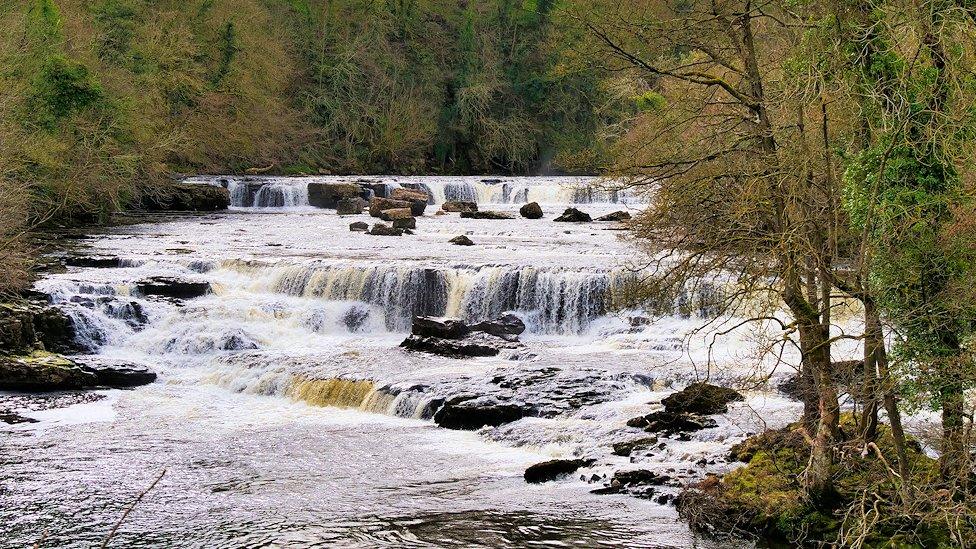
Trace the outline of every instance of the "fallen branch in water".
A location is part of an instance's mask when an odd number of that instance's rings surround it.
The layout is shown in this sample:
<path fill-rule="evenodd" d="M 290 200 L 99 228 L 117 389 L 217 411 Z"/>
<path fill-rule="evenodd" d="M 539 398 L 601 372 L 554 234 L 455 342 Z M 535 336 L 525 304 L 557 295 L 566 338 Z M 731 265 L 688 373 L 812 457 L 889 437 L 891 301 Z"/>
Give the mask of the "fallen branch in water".
<path fill-rule="evenodd" d="M 164 468 L 151 485 L 142 492 L 139 495 L 125 511 L 109 533 L 103 542 L 100 548 L 105 549 L 108 545 L 110 541 L 114 536 L 121 525 L 135 506 L 139 503 L 144 496 L 153 489 L 166 473 L 168 471 Z"/>

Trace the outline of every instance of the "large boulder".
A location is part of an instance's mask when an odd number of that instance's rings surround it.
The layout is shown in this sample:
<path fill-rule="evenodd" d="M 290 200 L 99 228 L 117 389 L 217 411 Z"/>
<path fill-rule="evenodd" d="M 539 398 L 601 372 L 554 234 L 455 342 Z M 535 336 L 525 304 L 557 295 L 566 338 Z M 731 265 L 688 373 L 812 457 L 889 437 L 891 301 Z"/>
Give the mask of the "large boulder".
<path fill-rule="evenodd" d="M 146 279 L 136 282 L 135 289 L 138 294 L 144 296 L 152 296 L 165 297 L 177 299 L 190 299 L 203 296 L 211 292 L 211 287 L 208 281 L 197 281 L 168 277 L 151 277 Z"/>
<path fill-rule="evenodd" d="M 590 215 L 575 208 L 567 208 L 560 216 L 554 219 L 555 222 L 588 222 L 592 221 Z"/>
<path fill-rule="evenodd" d="M 98 385 L 98 380 L 94 374 L 83 369 L 77 364 L 59 355 L 38 351 L 29 355 L 18 357 L 0 357 L 0 390 L 33 391 L 47 391 L 79 389 Z"/>
<path fill-rule="evenodd" d="M 345 200 L 359 198 L 362 191 L 360 185 L 353 183 L 336 183 L 312 182 L 308 184 L 308 199 L 309 205 L 321 208 L 333 209 L 337 209 L 340 201 Z"/>
<path fill-rule="evenodd" d="M 46 351 L 61 353 L 70 353 L 88 350 L 80 347 L 76 340 L 76 329 L 73 319 L 56 307 L 44 307 L 35 310 L 32 319 L 36 336 Z"/>
<path fill-rule="evenodd" d="M 612 213 L 601 216 L 597 218 L 597 221 L 610 222 L 621 222 L 626 221 L 631 219 L 631 214 L 625 211 L 617 211 Z"/>
<path fill-rule="evenodd" d="M 462 320 L 449 318 L 418 316 L 413 318 L 411 333 L 418 336 L 443 338 L 446 339 L 460 339 L 468 335 L 471 330 Z"/>
<path fill-rule="evenodd" d="M 365 200 L 360 197 L 356 197 L 352 198 L 344 198 L 339 200 L 337 204 L 336 209 L 338 215 L 358 215 L 363 213 L 363 211 L 367 204 Z"/>
<path fill-rule="evenodd" d="M 0 354 L 17 355 L 26 355 L 41 349 L 53 352 L 74 352 L 83 351 L 78 346 L 75 339 L 76 333 L 74 322 L 60 309 L 32 301 L 0 305 Z"/>
<path fill-rule="evenodd" d="M 583 467 L 591 466 L 596 461 L 591 459 L 557 459 L 535 464 L 527 468 L 523 475 L 526 482 L 531 483 L 542 483 L 556 480 L 573 473 Z"/>
<path fill-rule="evenodd" d="M 230 195 L 228 190 L 221 186 L 198 183 L 172 183 L 159 188 L 153 192 L 143 194 L 140 203 L 142 209 L 150 211 L 215 211 L 227 209 L 230 203 Z"/>
<path fill-rule="evenodd" d="M 383 211 L 395 209 L 410 209 L 412 204 L 408 201 L 396 200 L 385 198 L 373 197 L 369 203 L 369 214 L 373 217 L 380 217 Z"/>
<path fill-rule="evenodd" d="M 474 242 L 466 235 L 460 235 L 451 239 L 449 242 L 455 245 L 466 246 L 473 246 Z"/>
<path fill-rule="evenodd" d="M 476 430 L 486 426 L 496 426 L 516 421 L 524 417 L 531 417 L 536 415 L 536 410 L 526 405 L 499 402 L 491 399 L 475 399 L 468 397 L 456 397 L 446 401 L 435 413 L 433 419 L 435 423 L 442 427 L 457 430 Z"/>
<path fill-rule="evenodd" d="M 412 218 L 413 214 L 411 208 L 397 208 L 395 209 L 389 209 L 381 211 L 379 217 L 385 221 L 392 221 L 400 219 L 405 219 Z"/>
<path fill-rule="evenodd" d="M 421 190 L 405 188 L 392 188 L 389 198 L 408 201 L 422 201 L 426 204 L 430 198 L 429 194 Z"/>
<path fill-rule="evenodd" d="M 517 336 L 524 332 L 526 327 L 523 321 L 517 316 L 513 314 L 507 314 L 495 319 L 481 322 L 470 326 L 470 329 L 474 331 L 481 331 L 489 334 L 507 339 Z"/>
<path fill-rule="evenodd" d="M 365 232 L 369 230 L 369 225 L 365 222 L 360 221 L 358 222 L 354 222 L 349 225 L 349 230 L 353 232 Z"/>
<path fill-rule="evenodd" d="M 540 205 L 536 202 L 532 202 L 522 206 L 519 211 L 520 215 L 525 218 L 530 219 L 539 219 L 543 217 L 543 211 Z"/>
<path fill-rule="evenodd" d="M 674 413 L 686 413 L 706 415 L 724 413 L 728 411 L 728 403 L 745 400 L 743 396 L 734 390 L 705 383 L 694 383 L 662 400 L 665 410 Z"/>
<path fill-rule="evenodd" d="M 461 212 L 474 212 L 478 211 L 478 206 L 476 202 L 462 201 L 447 201 L 442 204 L 441 209 L 446 212 L 450 212 L 454 213 Z"/>
<path fill-rule="evenodd" d="M 502 220 L 507 220 L 514 219 L 514 216 L 506 213 L 493 211 L 463 211 L 459 214 L 461 218 L 470 219 Z"/>

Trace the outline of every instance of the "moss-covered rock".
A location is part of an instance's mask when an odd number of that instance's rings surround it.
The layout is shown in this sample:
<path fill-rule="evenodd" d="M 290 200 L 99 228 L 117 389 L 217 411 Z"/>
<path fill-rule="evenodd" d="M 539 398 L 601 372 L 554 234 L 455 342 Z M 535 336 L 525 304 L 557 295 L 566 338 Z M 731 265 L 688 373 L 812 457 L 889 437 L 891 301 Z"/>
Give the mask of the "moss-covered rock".
<path fill-rule="evenodd" d="M 19 357 L 0 357 L 0 390 L 45 391 L 79 389 L 97 385 L 96 375 L 86 371 L 72 361 L 62 356 L 42 351 L 35 351 L 31 354 Z"/>
<path fill-rule="evenodd" d="M 704 482 L 685 491 L 678 500 L 679 512 L 696 531 L 709 534 L 754 537 L 796 546 L 835 546 L 844 544 L 844 536 L 856 535 L 869 547 L 952 547 L 945 515 L 940 513 L 939 498 L 946 500 L 945 508 L 959 509 L 959 500 L 976 502 L 972 496 L 954 494 L 939 483 L 937 461 L 925 455 L 915 443 L 907 444 L 908 490 L 912 492 L 910 504 L 902 505 L 903 484 L 894 470 L 898 465 L 889 429 L 882 427 L 870 452 L 864 452 L 863 443 L 855 437 L 854 417 L 845 413 L 841 423 L 841 440 L 838 444 L 834 481 L 837 495 L 835 500 L 815 505 L 806 494 L 803 481 L 810 454 L 809 447 L 799 424 L 757 435 L 732 448 L 730 458 L 747 463 L 718 481 Z M 975 536 L 972 525 L 962 524 L 963 535 Z M 976 508 L 971 505 L 961 513 L 976 513 Z"/>

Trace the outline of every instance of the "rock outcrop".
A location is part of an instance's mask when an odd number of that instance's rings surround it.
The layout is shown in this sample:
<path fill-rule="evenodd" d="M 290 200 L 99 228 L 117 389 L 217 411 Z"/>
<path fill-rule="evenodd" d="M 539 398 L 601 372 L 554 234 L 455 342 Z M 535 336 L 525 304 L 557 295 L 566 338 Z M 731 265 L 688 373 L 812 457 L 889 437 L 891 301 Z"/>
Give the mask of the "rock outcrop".
<path fill-rule="evenodd" d="M 507 314 L 495 319 L 474 324 L 470 326 L 470 331 L 479 331 L 507 339 L 516 338 L 525 331 L 526 327 L 523 321 L 517 316 L 513 314 Z"/>
<path fill-rule="evenodd" d="M 532 202 L 522 206 L 519 211 L 520 215 L 525 218 L 530 219 L 538 219 L 542 218 L 544 214 L 542 209 L 540 205 L 536 202 Z"/>
<path fill-rule="evenodd" d="M 504 339 L 481 333 L 475 333 L 460 339 L 451 339 L 411 335 L 399 345 L 408 350 L 430 353 L 451 358 L 489 357 L 498 355 L 508 342 Z"/>
<path fill-rule="evenodd" d="M 308 184 L 308 201 L 310 206 L 329 209 L 337 209 L 339 205 L 340 201 L 360 198 L 362 194 L 362 187 L 354 183 L 336 183 L 312 182 Z"/>
<path fill-rule="evenodd" d="M 230 194 L 226 188 L 214 185 L 189 183 L 173 183 L 159 188 L 153 192 L 144 194 L 139 204 L 142 209 L 149 211 L 213 211 L 226 210 L 230 203 Z"/>
<path fill-rule="evenodd" d="M 593 220 L 590 215 L 575 208 L 567 208 L 560 216 L 554 219 L 555 222 L 589 222 Z"/>
<path fill-rule="evenodd" d="M 203 296 L 211 292 L 210 282 L 189 280 L 170 277 L 151 277 L 135 282 L 135 290 L 139 295 L 163 297 L 178 299 L 191 299 Z"/>
<path fill-rule="evenodd" d="M 369 214 L 373 217 L 381 217 L 382 212 L 389 210 L 400 210 L 404 209 L 410 210 L 411 204 L 409 201 L 397 200 L 386 198 L 373 197 L 369 203 Z"/>
<path fill-rule="evenodd" d="M 662 400 L 665 410 L 674 413 L 687 413 L 705 415 L 724 413 L 728 412 L 728 404 L 737 401 L 743 401 L 744 397 L 734 390 L 705 383 L 694 383 Z"/>
<path fill-rule="evenodd" d="M 467 324 L 461 320 L 457 319 L 436 317 L 416 317 L 413 319 L 411 332 L 413 335 L 451 339 L 460 339 L 470 334 L 471 330 Z"/>
<path fill-rule="evenodd" d="M 401 347 L 411 350 L 425 352 L 453 358 L 496 356 L 504 349 L 517 349 L 518 337 L 525 329 L 525 325 L 517 316 L 509 314 L 496 319 L 473 324 L 468 324 L 459 319 L 419 316 L 414 318 L 411 335 L 401 343 Z"/>
<path fill-rule="evenodd" d="M 442 427 L 457 430 L 476 430 L 486 426 L 496 426 L 516 421 L 524 417 L 531 417 L 536 415 L 535 410 L 529 406 L 510 403 L 504 403 L 488 398 L 477 399 L 473 397 L 462 396 L 449 399 L 436 411 L 433 418 L 434 422 Z"/>

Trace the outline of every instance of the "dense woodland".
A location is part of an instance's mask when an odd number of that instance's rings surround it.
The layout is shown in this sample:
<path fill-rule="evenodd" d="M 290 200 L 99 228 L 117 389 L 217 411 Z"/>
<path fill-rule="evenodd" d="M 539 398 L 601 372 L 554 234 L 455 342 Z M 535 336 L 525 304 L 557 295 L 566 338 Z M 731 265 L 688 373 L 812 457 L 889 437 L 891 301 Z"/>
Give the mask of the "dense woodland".
<path fill-rule="evenodd" d="M 746 466 L 717 483 L 688 490 L 680 511 L 696 528 L 850 546 L 973 546 L 976 536 L 972 389 L 976 383 L 972 349 L 976 317 L 976 212 L 973 208 L 976 147 L 976 8 L 970 0 L 662 1 L 633 0 L 584 2 L 492 0 L 463 2 L 416 0 L 261 1 L 35 0 L 6 3 L 0 16 L 0 213 L 5 240 L 0 254 L 10 287 L 27 279 L 17 242 L 36 225 L 102 219 L 177 172 L 330 173 L 535 173 L 558 170 L 607 174 L 619 185 L 646 190 L 654 201 L 634 225 L 635 242 L 662 259 L 646 266 L 647 279 L 635 300 L 729 272 L 737 282 L 720 305 L 747 321 L 769 327 L 768 357 L 797 353 L 804 417 L 797 425 L 750 440 Z M 939 431 L 911 434 L 902 424 L 903 415 L 929 410 L 942 417 Z M 842 368 L 831 352 L 839 341 L 852 339 L 864 348 L 863 359 Z M 840 309 L 858 311 L 860 333 L 840 330 Z"/>

